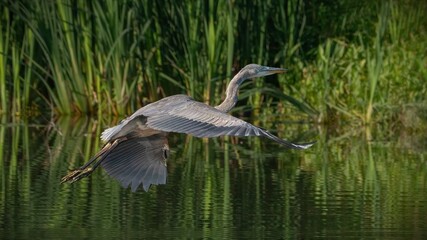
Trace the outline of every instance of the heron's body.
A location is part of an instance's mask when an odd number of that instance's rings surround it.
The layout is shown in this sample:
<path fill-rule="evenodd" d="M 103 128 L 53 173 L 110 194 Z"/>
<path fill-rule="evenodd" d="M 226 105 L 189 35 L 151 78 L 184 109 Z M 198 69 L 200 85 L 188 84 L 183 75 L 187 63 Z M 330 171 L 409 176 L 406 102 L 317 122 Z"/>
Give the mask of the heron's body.
<path fill-rule="evenodd" d="M 310 147 L 313 143 L 303 144 L 295 144 L 279 138 L 264 130 L 226 113 L 237 103 L 237 93 L 239 85 L 246 79 L 255 77 L 264 76 L 284 71 L 285 69 L 273 68 L 250 64 L 241 70 L 233 79 L 228 86 L 224 103 L 214 107 L 196 101 L 187 95 L 176 95 L 167 97 L 143 107 L 127 118 L 123 120 L 116 126 L 106 129 L 102 134 L 101 139 L 107 143 L 100 152 L 88 163 L 78 169 L 73 171 L 63 178 L 63 182 L 67 181 L 74 182 L 90 174 L 100 163 L 108 174 L 121 182 L 124 187 L 131 186 L 133 192 L 142 184 L 146 191 L 151 184 L 165 184 L 167 175 L 166 162 L 169 152 L 169 148 L 166 135 L 170 132 L 184 133 L 199 137 L 236 136 L 263 136 L 275 141 L 289 148 L 302 149 Z M 90 167 L 89 166 L 98 158 L 100 159 Z"/>

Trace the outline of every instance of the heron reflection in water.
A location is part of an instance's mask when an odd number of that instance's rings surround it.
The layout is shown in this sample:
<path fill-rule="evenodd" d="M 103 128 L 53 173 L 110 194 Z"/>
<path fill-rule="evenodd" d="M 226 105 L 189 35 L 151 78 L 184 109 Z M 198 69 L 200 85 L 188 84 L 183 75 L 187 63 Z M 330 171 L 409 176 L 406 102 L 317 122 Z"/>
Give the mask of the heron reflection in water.
<path fill-rule="evenodd" d="M 298 144 L 287 141 L 277 137 L 267 131 L 227 114 L 235 105 L 238 100 L 238 89 L 244 80 L 279 73 L 284 73 L 286 69 L 250 64 L 241 69 L 238 73 L 230 82 L 226 91 L 226 98 L 220 105 L 213 107 L 197 101 L 187 95 L 176 95 L 167 97 L 143 107 L 138 110 L 129 117 L 123 120 L 116 126 L 107 129 L 102 133 L 101 138 L 106 144 L 88 163 L 72 171 L 61 179 L 61 182 L 75 182 L 89 175 L 100 165 L 106 170 L 107 174 L 116 179 L 125 187 L 131 186 L 131 191 L 136 191 L 141 184 L 146 192 L 151 185 L 166 184 L 167 171 L 166 164 L 169 153 L 169 148 L 167 137 L 169 132 L 183 133 L 192 135 L 196 137 L 241 136 L 260 136 L 268 138 L 288 148 L 303 149 L 310 147 L 313 143 Z"/>

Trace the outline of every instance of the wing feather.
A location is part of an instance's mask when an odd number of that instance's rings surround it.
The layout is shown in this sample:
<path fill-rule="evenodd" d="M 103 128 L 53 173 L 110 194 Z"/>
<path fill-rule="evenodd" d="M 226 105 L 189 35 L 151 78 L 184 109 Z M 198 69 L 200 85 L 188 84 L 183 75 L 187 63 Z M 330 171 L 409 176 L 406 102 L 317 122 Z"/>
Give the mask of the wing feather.
<path fill-rule="evenodd" d="M 309 147 L 314 143 L 297 144 L 281 139 L 262 129 L 208 105 L 196 101 L 190 97 L 185 95 L 174 95 L 145 106 L 137 111 L 131 116 L 121 122 L 118 126 L 105 130 L 102 136 L 103 141 L 110 140 L 117 133 L 128 123 L 133 119 L 142 116 L 146 117 L 146 126 L 157 131 L 168 132 L 186 133 L 198 137 L 214 137 L 226 135 L 231 136 L 261 136 L 269 138 L 287 147 L 291 148 L 304 149 Z"/>
<path fill-rule="evenodd" d="M 293 148 L 304 149 L 309 147 L 314 143 L 299 144 L 295 144 L 279 138 L 264 130 L 244 121 L 203 103 L 198 102 L 187 96 L 183 95 L 175 95 L 170 107 L 165 101 L 161 107 L 165 108 L 160 111 L 141 111 L 147 118 L 147 126 L 160 131 L 184 133 L 193 135 L 197 137 L 215 137 L 223 135 L 234 136 L 263 136 L 271 139 L 287 147 Z"/>
<path fill-rule="evenodd" d="M 132 138 L 119 143 L 113 151 L 107 155 L 101 163 L 102 167 L 106 170 L 107 174 L 116 179 L 125 187 L 130 186 L 132 191 L 136 191 L 141 184 L 146 192 L 151 184 L 165 184 L 167 175 L 166 162 L 164 151 L 167 144 L 166 138 L 164 134 L 159 134 L 146 137 Z"/>

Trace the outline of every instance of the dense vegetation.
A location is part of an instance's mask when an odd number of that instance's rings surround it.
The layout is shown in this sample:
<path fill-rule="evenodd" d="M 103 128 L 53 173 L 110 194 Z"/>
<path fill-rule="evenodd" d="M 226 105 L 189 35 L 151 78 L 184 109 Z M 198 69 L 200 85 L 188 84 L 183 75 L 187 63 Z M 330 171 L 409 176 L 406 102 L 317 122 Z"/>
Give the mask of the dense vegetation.
<path fill-rule="evenodd" d="M 133 1 L 81 1 L 73 0 L 43 1 L 16 1 L 2 0 L 0 7 L 0 113 L 7 116 L 28 115 L 48 111 L 51 115 L 84 114 L 100 115 L 107 114 L 124 115 L 147 103 L 171 94 L 185 93 L 209 104 L 216 104 L 220 102 L 227 83 L 235 72 L 248 63 L 285 67 L 290 70 L 287 74 L 274 77 L 269 81 L 256 80 L 251 87 L 243 87 L 240 98 L 249 102 L 248 106 L 258 112 L 275 112 L 278 116 L 291 111 L 305 113 L 308 118 L 318 121 L 333 121 L 338 118 L 367 123 L 386 115 L 392 119 L 396 111 L 409 104 L 425 104 L 427 71 L 426 2 L 414 0 L 357 1 L 305 0 L 259 1 Z"/>
<path fill-rule="evenodd" d="M 427 0 L 409 0 L 197 0 L 191 1 L 157 0 L 0 0 L 0 176 L 0 238 L 24 238 L 36 234 L 45 238 L 118 236 L 124 238 L 158 235 L 213 238 L 247 237 L 252 238 L 296 238 L 354 236 L 358 238 L 421 238 L 425 235 L 427 170 L 426 157 L 427 99 Z M 151 188 L 149 193 L 131 194 L 100 170 L 88 179 L 72 185 L 60 185 L 59 181 L 68 169 L 80 166 L 99 151 L 102 131 L 115 121 L 101 122 L 113 115 L 118 120 L 145 104 L 173 94 L 184 93 L 212 105 L 221 102 L 227 83 L 238 70 L 249 63 L 289 68 L 288 73 L 250 81 L 242 86 L 237 112 L 258 117 L 250 121 L 267 121 L 260 126 L 277 131 L 278 136 L 298 142 L 316 140 L 316 144 L 308 151 L 286 151 L 275 143 L 261 138 L 229 139 L 198 139 L 179 134 L 170 134 L 171 157 L 168 163 L 168 184 Z M 333 127 L 311 128 L 316 124 L 287 124 L 284 120 L 321 122 Z M 48 125 L 26 124 L 47 118 L 57 120 Z M 424 125 L 413 129 L 398 129 L 401 125 L 405 126 Z M 21 118 L 24 124 L 3 124 Z M 340 120 L 349 123 L 337 131 Z M 91 115 L 87 119 L 74 115 Z"/>

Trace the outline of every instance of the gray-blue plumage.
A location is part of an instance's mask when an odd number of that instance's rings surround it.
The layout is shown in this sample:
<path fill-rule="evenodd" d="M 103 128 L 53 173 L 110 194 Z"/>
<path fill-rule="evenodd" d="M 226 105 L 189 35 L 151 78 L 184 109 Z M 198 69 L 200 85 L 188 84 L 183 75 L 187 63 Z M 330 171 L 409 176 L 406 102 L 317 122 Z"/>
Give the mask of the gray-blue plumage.
<path fill-rule="evenodd" d="M 309 147 L 314 143 L 298 144 L 287 141 L 277 137 L 267 131 L 226 113 L 234 107 L 238 99 L 238 89 L 241 83 L 246 79 L 265 76 L 286 71 L 285 69 L 262 66 L 254 64 L 248 64 L 230 82 L 226 92 L 226 98 L 220 105 L 213 107 L 197 101 L 187 95 L 176 95 L 167 97 L 143 107 L 127 118 L 123 120 L 116 126 L 106 129 L 100 137 L 107 143 L 102 150 L 88 163 L 64 177 L 62 181 L 74 182 L 90 174 L 100 163 L 109 175 L 117 179 L 125 187 L 131 186 L 133 192 L 141 185 L 146 191 L 151 184 L 165 184 L 167 175 L 166 164 L 169 148 L 166 137 L 169 132 L 183 133 L 199 137 L 238 136 L 259 136 L 266 137 L 288 148 L 305 149 Z M 89 167 L 98 157 L 98 162 Z"/>
<path fill-rule="evenodd" d="M 139 127 L 131 121 L 138 118 L 144 118 L 146 122 L 141 129 L 143 132 L 143 128 L 152 129 L 162 132 L 172 132 L 189 134 L 198 137 L 238 136 L 261 136 L 269 138 L 289 148 L 304 149 L 312 145 L 302 144 L 297 144 L 286 141 L 275 136 L 262 129 L 233 116 L 200 102 L 196 101 L 190 97 L 185 95 L 174 95 L 163 99 L 148 105 L 140 109 L 116 126 L 108 129 L 103 132 L 101 137 L 103 141 L 107 142 L 129 133 L 123 129 L 127 128 L 132 131 Z"/>

